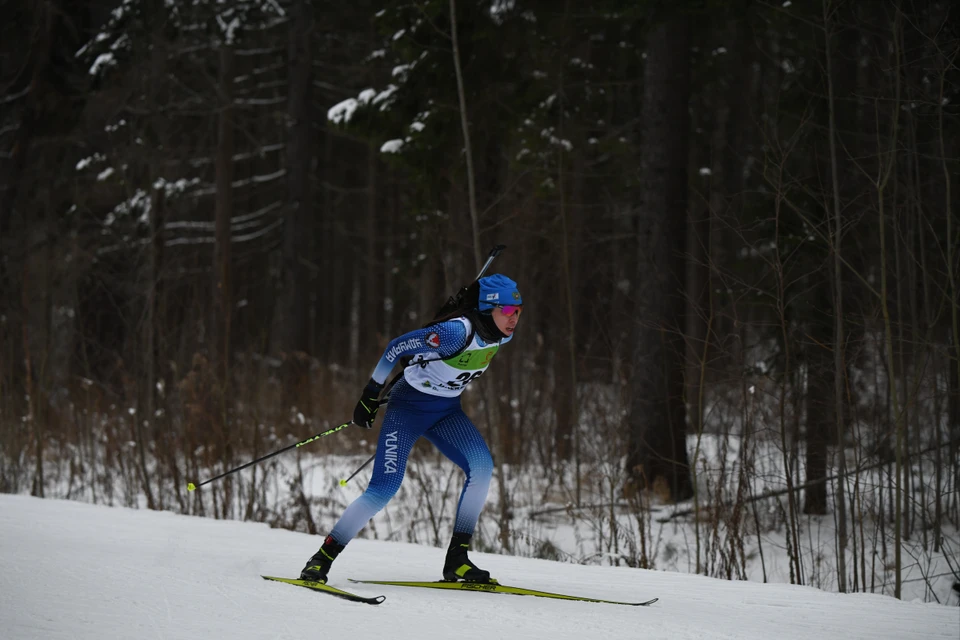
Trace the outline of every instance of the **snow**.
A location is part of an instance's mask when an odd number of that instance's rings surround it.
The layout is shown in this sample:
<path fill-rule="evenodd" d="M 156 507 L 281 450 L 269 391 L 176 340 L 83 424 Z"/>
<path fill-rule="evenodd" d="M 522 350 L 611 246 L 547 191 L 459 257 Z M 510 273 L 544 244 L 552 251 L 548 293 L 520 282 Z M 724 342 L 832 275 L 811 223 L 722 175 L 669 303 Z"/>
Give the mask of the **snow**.
<path fill-rule="evenodd" d="M 352 98 L 348 98 L 335 105 L 328 110 L 327 119 L 336 124 L 340 124 L 349 122 L 358 106 L 357 100 Z"/>
<path fill-rule="evenodd" d="M 103 155 L 99 153 L 95 153 L 94 155 L 83 159 L 78 162 L 75 167 L 77 171 L 81 171 L 85 169 L 95 162 L 100 162 L 106 159 Z"/>
<path fill-rule="evenodd" d="M 389 102 L 382 104 L 383 103 L 393 96 L 393 95 L 398 89 L 397 85 L 389 84 L 386 88 L 378 94 L 372 99 L 372 104 L 376 105 L 381 103 L 380 111 L 384 111 L 389 107 Z"/>
<path fill-rule="evenodd" d="M 267 4 L 268 4 L 276 11 L 278 15 L 283 16 L 287 15 L 282 7 L 274 0 L 267 0 Z"/>
<path fill-rule="evenodd" d="M 415 61 L 414 63 L 406 64 L 399 65 L 394 67 L 391 73 L 391 77 L 399 77 L 405 78 L 409 73 L 416 65 Z"/>
<path fill-rule="evenodd" d="M 400 139 L 392 139 L 383 143 L 380 149 L 380 153 L 398 153 L 404 144 L 404 141 Z"/>
<path fill-rule="evenodd" d="M 173 181 L 169 181 L 162 177 L 154 180 L 153 187 L 156 190 L 163 190 L 166 197 L 170 197 L 182 194 L 192 187 L 200 184 L 200 178 L 195 178 L 188 180 L 183 178 Z"/>
<path fill-rule="evenodd" d="M 499 25 L 503 23 L 504 15 L 515 8 L 515 0 L 493 0 L 489 8 L 489 15 L 495 24 Z"/>
<path fill-rule="evenodd" d="M 239 17 L 235 17 L 227 23 L 223 16 L 218 15 L 216 18 L 221 29 L 225 36 L 225 42 L 229 45 L 235 43 L 237 30 L 240 28 L 241 24 Z"/>
<path fill-rule="evenodd" d="M 262 580 L 259 574 L 295 575 L 320 543 L 320 538 L 256 524 L 12 495 L 0 495 L 0 626 L 6 639 L 104 638 L 389 638 L 396 640 L 520 638 L 583 639 L 629 638 L 685 640 L 734 638 L 743 639 L 957 639 L 960 635 L 958 608 L 868 594 L 842 595 L 799 586 L 718 580 L 694 575 L 612 567 L 585 566 L 473 552 L 472 558 L 506 584 L 608 599 L 633 600 L 660 597 L 659 603 L 643 608 L 466 592 L 448 592 L 349 584 L 346 578 L 436 580 L 444 557 L 441 548 L 361 539 L 354 540 L 334 566 L 330 583 L 366 595 L 386 595 L 386 602 L 377 608 Z"/>
<path fill-rule="evenodd" d="M 358 108 L 372 103 L 376 104 L 390 97 L 397 88 L 393 85 L 389 85 L 385 91 L 378 94 L 374 89 L 369 88 L 365 89 L 359 93 L 356 99 L 350 98 L 344 100 L 338 103 L 329 109 L 327 115 L 327 119 L 336 124 L 344 124 L 349 122 Z"/>
<path fill-rule="evenodd" d="M 101 70 L 107 67 L 116 66 L 116 61 L 112 53 L 105 53 L 98 55 L 94 62 L 89 69 L 89 75 L 96 75 L 101 72 Z"/>

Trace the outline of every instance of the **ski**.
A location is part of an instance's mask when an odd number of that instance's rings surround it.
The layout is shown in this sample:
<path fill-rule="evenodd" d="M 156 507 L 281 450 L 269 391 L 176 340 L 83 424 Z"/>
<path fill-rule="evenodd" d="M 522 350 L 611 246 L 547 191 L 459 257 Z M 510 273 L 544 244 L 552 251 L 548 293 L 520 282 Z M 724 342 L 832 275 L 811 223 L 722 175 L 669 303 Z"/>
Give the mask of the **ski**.
<path fill-rule="evenodd" d="M 363 580 L 349 579 L 354 583 L 412 587 L 469 591 L 489 593 L 502 593 L 514 595 L 522 595 L 565 600 L 632 606 L 648 606 L 658 601 L 658 597 L 642 602 L 623 602 L 579 596 L 574 596 L 505 585 L 494 582 L 488 583 L 437 581 L 393 581 Z"/>
<path fill-rule="evenodd" d="M 362 596 L 317 582 L 270 576 L 260 576 L 266 580 L 280 582 L 310 589 L 317 592 L 324 593 L 345 599 L 353 602 L 357 602 L 374 605 L 378 605 L 385 600 L 385 596 L 367 597 Z"/>

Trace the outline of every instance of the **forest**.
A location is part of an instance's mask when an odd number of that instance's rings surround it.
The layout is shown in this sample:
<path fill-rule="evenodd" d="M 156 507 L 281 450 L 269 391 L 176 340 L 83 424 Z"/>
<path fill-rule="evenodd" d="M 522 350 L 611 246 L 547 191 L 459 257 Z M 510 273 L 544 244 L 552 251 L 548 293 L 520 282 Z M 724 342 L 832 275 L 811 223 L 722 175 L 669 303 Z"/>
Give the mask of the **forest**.
<path fill-rule="evenodd" d="M 663 567 L 657 528 L 687 526 L 689 571 L 731 579 L 751 579 L 774 531 L 788 582 L 901 596 L 911 579 L 924 585 L 916 597 L 943 602 L 960 576 L 960 183 L 960 26 L 953 3 L 933 0 L 595 0 L 355 0 L 9 0 L 0 27 L 0 491 L 239 519 L 322 533 L 338 507 L 304 480 L 304 465 L 343 455 L 355 467 L 374 452 L 371 432 L 347 429 L 190 493 L 185 487 L 345 422 L 390 339 L 428 323 L 447 298 L 473 281 L 493 246 L 506 246 L 489 268 L 518 281 L 525 308 L 516 336 L 462 401 L 494 452 L 495 478 L 485 514 L 489 550 L 566 559 L 548 539 L 532 539 L 522 520 L 549 512 L 590 523 L 600 553 L 577 561 Z M 422 504 L 411 508 L 411 522 L 436 518 Z M 418 445 L 417 456 L 445 467 L 432 449 Z M 430 480 L 418 476 L 410 489 L 431 496 Z M 811 543 L 810 530 L 830 532 Z"/>

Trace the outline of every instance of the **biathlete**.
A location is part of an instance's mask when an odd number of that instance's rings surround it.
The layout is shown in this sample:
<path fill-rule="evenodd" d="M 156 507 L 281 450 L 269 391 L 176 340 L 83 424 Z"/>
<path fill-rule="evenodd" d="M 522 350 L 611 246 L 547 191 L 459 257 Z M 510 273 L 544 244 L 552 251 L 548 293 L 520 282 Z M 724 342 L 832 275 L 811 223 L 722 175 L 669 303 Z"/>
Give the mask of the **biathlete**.
<path fill-rule="evenodd" d="M 461 407 L 460 396 L 468 385 L 484 373 L 500 346 L 511 340 L 521 315 L 523 302 L 516 283 L 506 276 L 496 274 L 476 280 L 466 291 L 460 309 L 424 327 L 393 339 L 388 345 L 354 410 L 353 423 L 371 429 L 376 418 L 385 381 L 397 362 L 403 359 L 407 364 L 389 392 L 389 401 L 379 435 L 372 476 L 366 491 L 347 507 L 319 549 L 307 562 L 300 575 L 300 579 L 326 583 L 332 563 L 369 520 L 386 506 L 401 485 L 410 451 L 419 437 L 424 437 L 464 471 L 465 479 L 457 509 L 452 538 L 447 550 L 442 575 L 448 581 L 491 582 L 490 573 L 471 563 L 467 553 L 481 511 L 485 503 L 493 469 L 491 454 L 482 436 Z"/>

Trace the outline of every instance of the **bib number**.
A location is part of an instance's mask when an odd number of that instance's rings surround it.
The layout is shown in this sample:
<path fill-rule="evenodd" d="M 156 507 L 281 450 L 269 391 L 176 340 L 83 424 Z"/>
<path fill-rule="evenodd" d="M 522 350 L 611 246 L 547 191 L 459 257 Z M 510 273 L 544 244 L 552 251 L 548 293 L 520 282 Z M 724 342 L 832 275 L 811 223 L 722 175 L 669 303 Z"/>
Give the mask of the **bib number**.
<path fill-rule="evenodd" d="M 483 374 L 483 370 L 473 372 L 466 372 L 459 374 L 455 380 L 447 381 L 446 385 L 453 389 L 461 389 L 467 386 L 471 382 Z"/>

